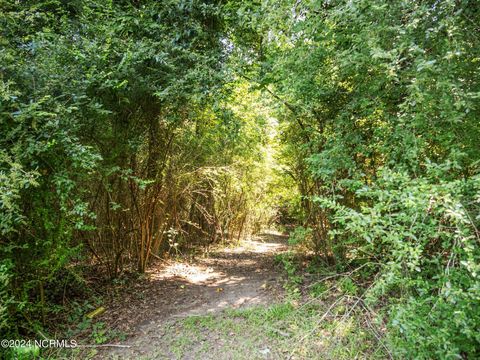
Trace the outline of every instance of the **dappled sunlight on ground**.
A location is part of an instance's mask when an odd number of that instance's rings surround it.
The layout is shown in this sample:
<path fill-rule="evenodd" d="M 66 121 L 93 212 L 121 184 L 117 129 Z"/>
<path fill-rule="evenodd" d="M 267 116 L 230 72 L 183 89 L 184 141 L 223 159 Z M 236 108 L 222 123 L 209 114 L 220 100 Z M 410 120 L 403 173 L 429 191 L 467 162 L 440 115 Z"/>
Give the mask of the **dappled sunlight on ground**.
<path fill-rule="evenodd" d="M 163 269 L 159 272 L 151 273 L 151 280 L 163 280 L 170 279 L 175 277 L 179 277 L 191 283 L 196 284 L 220 277 L 222 274 L 216 271 L 210 267 L 199 266 L 186 263 L 174 262 L 169 264 Z"/>
<path fill-rule="evenodd" d="M 161 261 L 148 272 L 148 277 L 142 287 L 138 287 L 134 300 L 112 307 L 109 311 L 119 329 L 127 328 L 125 324 L 129 322 L 129 339 L 124 343 L 131 347 L 122 351 L 122 357 L 135 358 L 136 354 L 146 353 L 156 345 L 152 341 L 159 327 L 168 320 L 196 315 L 214 314 L 226 309 L 234 309 L 274 303 L 283 297 L 283 290 L 280 279 L 279 271 L 276 267 L 274 260 L 275 255 L 286 250 L 286 236 L 273 232 L 269 232 L 240 241 L 236 246 L 214 248 L 207 257 L 198 257 L 190 261 L 185 261 L 170 259 Z M 136 320 L 127 318 L 132 312 L 139 316 Z M 120 354 L 115 349 L 111 353 Z"/>
<path fill-rule="evenodd" d="M 225 249 L 225 252 L 236 253 L 241 253 L 247 251 L 257 253 L 268 253 L 275 252 L 283 248 L 284 244 L 280 243 L 268 242 L 264 242 L 259 239 L 249 239 L 242 242 L 241 246 L 231 249 Z"/>
<path fill-rule="evenodd" d="M 206 282 L 210 280 L 217 279 L 217 283 L 223 283 L 232 284 L 236 282 L 245 280 L 245 276 L 229 276 L 223 272 L 218 270 L 218 265 L 232 266 L 231 262 L 234 261 L 236 267 L 251 267 L 255 272 L 262 269 L 257 267 L 258 263 L 258 258 L 254 256 L 249 256 L 248 253 L 261 254 L 266 255 L 279 252 L 285 249 L 285 237 L 279 233 L 273 231 L 269 231 L 257 236 L 252 237 L 241 241 L 237 246 L 218 248 L 213 252 L 213 256 L 199 260 L 198 263 L 193 264 L 179 260 L 173 260 L 163 261 L 159 267 L 154 268 L 149 271 L 149 276 L 152 281 L 172 279 L 178 277 L 192 284 L 198 284 Z M 238 257 L 234 254 L 241 254 L 244 256 Z M 220 279 L 227 275 L 228 279 Z"/>

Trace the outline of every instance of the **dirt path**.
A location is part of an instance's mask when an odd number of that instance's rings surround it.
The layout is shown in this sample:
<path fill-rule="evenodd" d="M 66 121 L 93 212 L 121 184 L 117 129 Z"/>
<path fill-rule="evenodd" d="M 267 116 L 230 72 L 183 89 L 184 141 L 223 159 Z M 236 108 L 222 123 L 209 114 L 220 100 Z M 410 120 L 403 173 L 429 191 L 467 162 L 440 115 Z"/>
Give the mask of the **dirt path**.
<path fill-rule="evenodd" d="M 274 259 L 275 255 L 285 250 L 286 237 L 275 233 L 266 233 L 251 239 L 243 240 L 237 247 L 218 250 L 210 253 L 209 257 L 199 258 L 190 263 L 170 262 L 162 264 L 149 272 L 146 282 L 140 285 L 138 289 L 132 289 L 137 296 L 125 295 L 125 300 L 109 311 L 110 323 L 131 335 L 122 344 L 130 347 L 109 349 L 99 353 L 96 358 L 141 359 L 170 358 L 164 351 L 163 356 L 158 355 L 165 346 L 165 334 L 164 325 L 169 322 L 197 315 L 213 314 L 226 309 L 235 309 L 276 302 L 281 298 L 282 292 L 279 268 L 275 266 Z"/>

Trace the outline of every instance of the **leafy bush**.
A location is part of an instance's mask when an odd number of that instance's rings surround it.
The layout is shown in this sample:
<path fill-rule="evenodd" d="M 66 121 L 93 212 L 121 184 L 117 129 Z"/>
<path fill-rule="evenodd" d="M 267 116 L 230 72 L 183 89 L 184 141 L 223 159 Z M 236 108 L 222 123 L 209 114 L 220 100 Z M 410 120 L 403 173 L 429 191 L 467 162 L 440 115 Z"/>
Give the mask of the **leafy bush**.
<path fill-rule="evenodd" d="M 477 2 L 470 0 L 419 1 L 339 0 L 335 1 L 302 1 L 293 6 L 289 3 L 272 7 L 259 29 L 269 40 L 261 52 L 262 66 L 258 74 L 259 84 L 269 84 L 272 94 L 286 105 L 278 111 L 283 132 L 285 173 L 295 180 L 300 196 L 301 211 L 294 214 L 302 228 L 292 234 L 293 241 L 310 243 L 324 262 L 340 269 L 367 263 L 369 270 L 376 269 L 379 273 L 369 278 L 374 282 L 369 291 L 369 301 L 388 306 L 393 348 L 401 358 L 479 358 L 479 303 L 479 181 L 480 135 L 478 102 L 480 85 L 478 68 L 480 45 L 477 34 L 480 15 Z M 344 283 L 346 292 L 355 290 Z"/>
<path fill-rule="evenodd" d="M 293 252 L 288 252 L 277 255 L 276 261 L 282 264 L 284 269 L 286 273 L 286 280 L 283 287 L 287 290 L 289 296 L 295 298 L 300 295 L 300 291 L 299 286 L 302 282 L 302 277 L 298 274 L 298 270 L 296 262 L 295 255 Z"/>
<path fill-rule="evenodd" d="M 467 353 L 469 357 L 477 357 L 480 341 L 480 316 L 478 309 L 480 302 L 480 236 L 478 230 L 480 215 L 480 176 L 464 180 L 438 181 L 438 167 L 431 165 L 428 177 L 412 178 L 403 173 L 384 170 L 376 183 L 357 191 L 357 196 L 363 201 L 359 211 L 338 206 L 334 222 L 348 235 L 356 239 L 354 247 L 350 248 L 350 257 L 366 256 L 380 266 L 380 277 L 369 292 L 369 301 L 373 302 L 383 298 L 391 303 L 390 326 L 398 336 L 394 345 L 401 356 L 421 358 L 455 358 Z"/>
<path fill-rule="evenodd" d="M 312 229 L 303 227 L 304 226 L 299 226 L 294 228 L 294 229 L 289 235 L 288 241 L 289 245 L 298 246 L 302 246 L 308 248 L 311 246 L 312 236 Z"/>
<path fill-rule="evenodd" d="M 68 281 L 83 276 L 72 264 L 88 263 L 100 274 L 113 278 L 126 269 L 145 271 L 153 255 L 159 255 L 168 247 L 169 239 L 173 247 L 238 238 L 248 232 L 261 229 L 273 214 L 270 204 L 254 206 L 267 193 L 266 162 L 263 152 L 268 142 L 268 110 L 261 94 L 248 89 L 246 82 L 235 79 L 227 61 L 231 53 L 227 40 L 236 12 L 215 1 L 76 1 L 46 0 L 42 1 L 5 1 L 0 3 L 0 257 L 1 335 L 12 337 L 19 335 L 34 336 L 58 310 L 60 286 L 72 295 L 81 293 L 82 281 Z M 226 83 L 234 83 L 238 86 L 234 92 Z"/>
<path fill-rule="evenodd" d="M 10 290 L 10 280 L 12 276 L 10 266 L 11 268 L 11 262 L 3 260 L 0 264 L 0 328 L 6 328 L 10 321 L 9 316 L 9 308 L 12 304 L 13 300 Z"/>

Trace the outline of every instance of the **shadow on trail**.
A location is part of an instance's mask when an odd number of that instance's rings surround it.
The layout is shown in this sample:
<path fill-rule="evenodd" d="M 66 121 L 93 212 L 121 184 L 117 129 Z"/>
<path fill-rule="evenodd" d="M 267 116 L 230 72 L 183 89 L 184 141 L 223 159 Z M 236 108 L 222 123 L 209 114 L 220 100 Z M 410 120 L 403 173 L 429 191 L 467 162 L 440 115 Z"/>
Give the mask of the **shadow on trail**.
<path fill-rule="evenodd" d="M 237 247 L 219 249 L 210 252 L 209 256 L 198 258 L 191 262 L 165 261 L 158 264 L 149 271 L 147 280 L 139 284 L 135 284 L 123 297 L 125 301 L 117 302 L 109 308 L 108 313 L 110 327 L 131 336 L 123 343 L 140 349 L 143 343 L 150 343 L 157 336 L 160 325 L 171 319 L 213 313 L 226 309 L 233 309 L 277 302 L 282 296 L 280 277 L 281 270 L 274 262 L 275 255 L 286 250 L 287 237 L 273 232 L 269 232 L 241 241 Z"/>

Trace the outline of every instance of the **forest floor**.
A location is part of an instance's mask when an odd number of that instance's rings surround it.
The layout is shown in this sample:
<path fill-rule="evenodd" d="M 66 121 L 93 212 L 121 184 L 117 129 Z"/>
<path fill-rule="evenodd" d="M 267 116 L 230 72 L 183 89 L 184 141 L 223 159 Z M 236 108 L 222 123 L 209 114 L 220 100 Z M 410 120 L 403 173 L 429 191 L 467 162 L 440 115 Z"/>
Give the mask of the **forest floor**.
<path fill-rule="evenodd" d="M 187 261 L 168 260 L 157 264 L 147 275 L 147 281 L 139 284 L 137 288 L 130 289 L 131 294 L 125 294 L 126 301 L 118 301 L 109 308 L 104 320 L 109 324 L 109 328 L 128 335 L 127 339 L 119 344 L 127 347 L 108 348 L 97 353 L 96 358 L 130 359 L 183 358 L 220 358 L 213 353 L 201 355 L 206 343 L 210 342 L 218 347 L 223 344 L 221 339 L 215 334 L 204 331 L 201 337 L 184 346 L 177 343 L 182 339 L 172 339 L 180 330 L 186 319 L 217 314 L 226 310 L 232 310 L 277 303 L 283 299 L 283 293 L 281 275 L 282 269 L 274 260 L 274 256 L 286 250 L 286 237 L 277 233 L 269 232 L 252 238 L 243 240 L 234 247 L 215 248 L 206 255 Z M 233 330 L 226 333 L 232 338 L 242 336 L 242 334 L 233 334 Z"/>
<path fill-rule="evenodd" d="M 359 302 L 345 291 L 344 286 L 331 276 L 309 273 L 307 260 L 297 259 L 287 246 L 287 237 L 272 231 L 242 241 L 234 246 L 215 248 L 201 256 L 160 261 L 150 269 L 143 281 L 136 281 L 131 285 L 119 287 L 119 294 L 97 321 L 104 326 L 96 328 L 91 339 L 102 345 L 85 348 L 67 357 L 71 359 L 297 359 L 384 359 L 389 357 L 378 340 L 378 334 L 369 330 L 364 314 L 356 315 Z M 322 277 L 329 280 L 316 283 Z"/>

